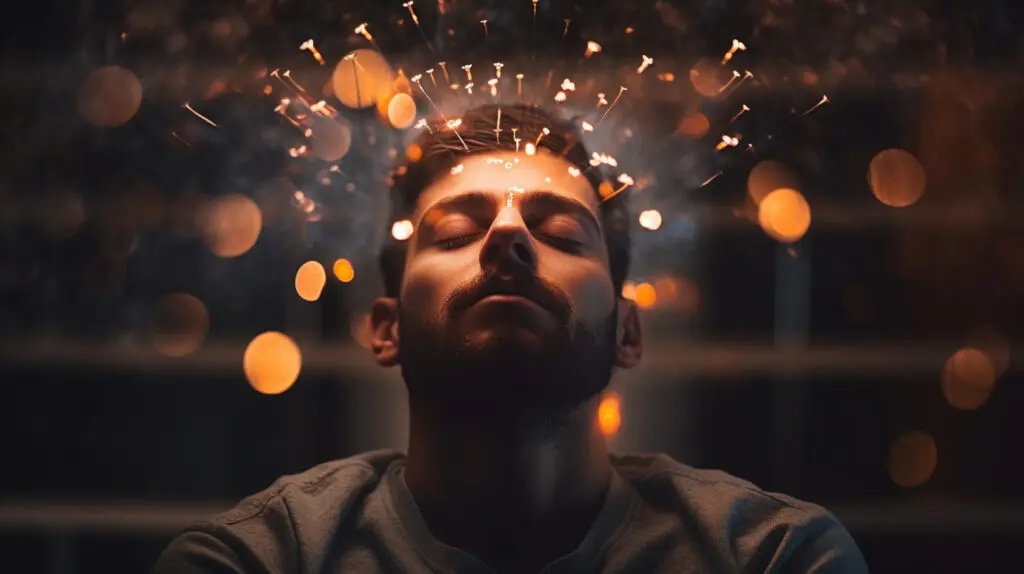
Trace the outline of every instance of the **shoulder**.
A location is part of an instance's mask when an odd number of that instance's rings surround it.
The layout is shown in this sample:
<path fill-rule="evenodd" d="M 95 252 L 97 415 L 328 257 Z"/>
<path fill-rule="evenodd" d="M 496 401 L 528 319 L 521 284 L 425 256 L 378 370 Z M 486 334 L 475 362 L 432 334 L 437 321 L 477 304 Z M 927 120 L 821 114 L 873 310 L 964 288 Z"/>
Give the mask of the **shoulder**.
<path fill-rule="evenodd" d="M 768 490 L 720 470 L 700 469 L 683 464 L 664 454 L 629 454 L 613 456 L 613 463 L 618 471 L 635 489 L 645 503 L 655 512 L 674 514 L 697 528 L 707 539 L 708 544 L 734 554 L 740 561 L 761 563 L 766 566 L 786 564 L 788 570 L 800 564 L 801 571 L 826 572 L 866 572 L 861 555 L 850 535 L 833 514 L 820 505 Z M 817 561 L 830 567 L 813 566 Z"/>
<path fill-rule="evenodd" d="M 208 562 L 213 555 L 219 561 L 256 566 L 279 572 L 293 571 L 301 556 L 316 554 L 319 550 L 316 546 L 325 542 L 326 532 L 336 532 L 354 507 L 369 493 L 376 488 L 389 464 L 405 456 L 395 451 L 379 450 L 321 464 L 300 473 L 282 476 L 267 488 L 244 499 L 234 507 L 218 515 L 192 525 L 180 534 L 164 552 L 157 565 L 176 564 L 191 561 Z M 192 572 L 187 568 L 178 566 L 177 571 Z"/>

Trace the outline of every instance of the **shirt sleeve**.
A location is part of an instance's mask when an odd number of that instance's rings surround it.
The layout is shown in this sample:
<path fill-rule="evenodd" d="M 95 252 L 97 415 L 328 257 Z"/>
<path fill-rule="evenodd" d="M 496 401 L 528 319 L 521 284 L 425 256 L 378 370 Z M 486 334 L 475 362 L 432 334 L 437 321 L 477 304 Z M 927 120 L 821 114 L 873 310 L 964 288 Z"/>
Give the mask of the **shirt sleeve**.
<path fill-rule="evenodd" d="M 236 552 L 221 540 L 210 534 L 199 531 L 186 531 L 175 538 L 161 554 L 150 574 L 245 574 L 246 571 Z"/>
<path fill-rule="evenodd" d="M 805 526 L 805 530 L 801 535 L 793 537 L 793 544 L 782 548 L 777 556 L 780 560 L 767 571 L 782 574 L 868 574 L 868 568 L 863 556 L 849 532 L 830 514 L 817 517 Z"/>

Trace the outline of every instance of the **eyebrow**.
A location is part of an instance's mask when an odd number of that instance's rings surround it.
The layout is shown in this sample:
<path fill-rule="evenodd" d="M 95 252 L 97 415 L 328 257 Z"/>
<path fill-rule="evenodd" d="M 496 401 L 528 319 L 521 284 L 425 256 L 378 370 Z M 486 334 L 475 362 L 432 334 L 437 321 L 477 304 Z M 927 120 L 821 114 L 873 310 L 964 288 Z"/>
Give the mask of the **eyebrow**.
<path fill-rule="evenodd" d="M 519 203 L 522 208 L 537 208 L 549 211 L 567 213 L 579 216 L 588 222 L 601 238 L 601 227 L 595 214 L 584 204 L 578 200 L 546 190 L 528 190 L 520 193 Z M 494 194 L 481 191 L 469 191 L 457 195 L 441 199 L 426 209 L 417 223 L 417 227 L 425 218 L 427 214 L 436 211 L 448 213 L 487 206 L 492 207 L 503 203 L 503 199 Z"/>

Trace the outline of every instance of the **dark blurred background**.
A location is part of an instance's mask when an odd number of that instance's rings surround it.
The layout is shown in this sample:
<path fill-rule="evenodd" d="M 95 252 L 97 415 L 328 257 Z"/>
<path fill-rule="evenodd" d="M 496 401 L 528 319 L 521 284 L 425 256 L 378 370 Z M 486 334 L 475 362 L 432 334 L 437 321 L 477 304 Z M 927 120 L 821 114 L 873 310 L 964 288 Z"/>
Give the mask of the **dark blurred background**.
<path fill-rule="evenodd" d="M 367 304 L 381 291 L 374 257 L 384 236 L 408 232 L 388 217 L 387 185 L 394 166 L 416 159 L 414 120 L 441 108 L 453 117 L 470 104 L 491 102 L 487 83 L 505 63 L 497 97 L 559 107 L 596 127 L 586 144 L 618 159 L 603 166 L 613 191 L 631 194 L 636 217 L 633 273 L 625 294 L 642 306 L 648 348 L 642 368 L 617 375 L 600 417 L 616 451 L 662 450 L 693 466 L 713 467 L 831 508 L 853 533 L 874 572 L 1008 572 L 1024 570 L 1018 545 L 1024 541 L 1021 353 L 1024 288 L 1022 6 L 1007 0 L 874 2 L 847 0 L 531 1 L 462 0 L 374 3 L 298 0 L 61 2 L 44 0 L 14 4 L 1 37 L 4 148 L 0 178 L 0 412 L 4 445 L 0 478 L 0 553 L 3 573 L 145 572 L 177 530 L 267 486 L 280 475 L 372 448 L 404 448 L 405 392 L 397 373 L 377 370 L 365 349 Z"/>

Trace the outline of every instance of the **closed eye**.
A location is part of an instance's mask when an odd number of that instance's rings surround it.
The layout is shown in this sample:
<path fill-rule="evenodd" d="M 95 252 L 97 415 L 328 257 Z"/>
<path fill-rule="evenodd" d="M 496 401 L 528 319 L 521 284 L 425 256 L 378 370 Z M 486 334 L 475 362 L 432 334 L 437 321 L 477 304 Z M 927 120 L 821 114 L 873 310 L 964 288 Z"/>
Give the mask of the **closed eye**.
<path fill-rule="evenodd" d="M 468 245 L 474 242 L 483 236 L 483 233 L 472 233 L 445 239 L 438 241 L 435 245 L 445 250 L 454 250 Z"/>

